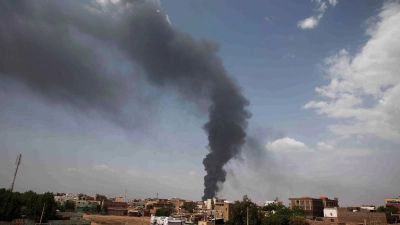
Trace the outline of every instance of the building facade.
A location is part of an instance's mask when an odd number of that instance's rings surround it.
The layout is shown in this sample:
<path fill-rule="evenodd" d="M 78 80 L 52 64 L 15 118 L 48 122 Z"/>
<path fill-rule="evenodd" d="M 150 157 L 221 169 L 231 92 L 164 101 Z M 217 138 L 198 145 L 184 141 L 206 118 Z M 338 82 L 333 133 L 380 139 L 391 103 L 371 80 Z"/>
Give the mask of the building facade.
<path fill-rule="evenodd" d="M 318 217 L 324 217 L 324 208 L 329 208 L 338 207 L 338 198 L 330 199 L 323 195 L 319 197 L 321 198 L 312 198 L 307 196 L 303 196 L 300 198 L 289 198 L 290 204 L 290 208 L 297 207 L 299 207 L 305 210 L 305 214 L 306 218 L 312 219 Z"/>
<path fill-rule="evenodd" d="M 395 207 L 399 209 L 399 213 L 400 211 L 400 197 L 398 198 L 385 198 L 385 206 L 388 207 Z"/>
<path fill-rule="evenodd" d="M 230 219 L 232 215 L 232 211 L 233 203 L 223 202 L 216 202 L 214 209 L 214 217 L 218 219 L 219 218 L 223 218 L 224 223 L 225 222 Z"/>

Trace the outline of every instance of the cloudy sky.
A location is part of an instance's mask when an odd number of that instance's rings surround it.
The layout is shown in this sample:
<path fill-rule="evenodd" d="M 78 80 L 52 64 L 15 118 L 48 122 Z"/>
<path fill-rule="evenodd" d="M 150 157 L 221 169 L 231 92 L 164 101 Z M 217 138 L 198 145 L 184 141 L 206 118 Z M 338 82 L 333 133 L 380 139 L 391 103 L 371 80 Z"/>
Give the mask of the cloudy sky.
<path fill-rule="evenodd" d="M 197 40 L 204 38 L 219 43 L 219 55 L 228 74 L 236 80 L 250 104 L 247 108 L 252 114 L 247 127 L 248 137 L 241 153 L 225 165 L 228 180 L 220 185 L 218 196 L 234 200 L 246 194 L 259 203 L 278 197 L 286 202 L 289 197 L 299 197 L 303 195 L 337 197 L 341 206 L 367 204 L 382 205 L 385 197 L 399 197 L 400 123 L 400 75 L 400 2 L 367 0 L 362 2 L 334 0 L 282 0 L 228 1 L 196 0 L 152 1 L 148 4 L 153 4 L 169 25 Z M 115 24 L 121 25 L 129 13 L 138 13 L 128 8 L 138 3 L 114 0 L 79 1 L 57 1 L 21 6 L 0 2 L 0 50 L 0 134 L 0 187 L 8 188 L 12 180 L 17 155 L 22 152 L 22 160 L 15 183 L 15 191 L 26 190 L 96 194 L 112 196 L 122 195 L 127 188 L 129 197 L 180 197 L 186 199 L 199 200 L 203 194 L 205 170 L 202 162 L 209 150 L 207 136 L 202 127 L 207 121 L 207 102 L 200 96 L 185 94 L 185 87 L 171 88 L 156 83 L 142 76 L 141 67 L 145 62 L 137 55 L 128 57 L 123 48 L 136 48 L 128 41 L 136 35 L 123 40 L 114 32 L 123 32 L 125 28 L 113 30 Z M 41 74 L 40 79 L 30 74 Z M 118 39 L 118 46 L 112 41 Z"/>

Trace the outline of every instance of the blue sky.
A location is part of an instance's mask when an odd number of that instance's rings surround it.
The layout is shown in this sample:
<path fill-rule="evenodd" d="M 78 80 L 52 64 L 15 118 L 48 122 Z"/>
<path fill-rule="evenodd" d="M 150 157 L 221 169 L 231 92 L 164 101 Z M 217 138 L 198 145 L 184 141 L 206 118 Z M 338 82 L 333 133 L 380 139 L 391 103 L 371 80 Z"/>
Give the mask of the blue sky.
<path fill-rule="evenodd" d="M 399 180 L 394 178 L 399 171 L 400 122 L 398 118 L 400 106 L 398 102 L 400 83 L 397 63 L 400 58 L 400 29 L 396 27 L 400 20 L 400 3 L 396 1 L 342 1 L 306 0 L 296 1 L 278 0 L 274 1 L 206 0 L 165 0 L 161 2 L 162 13 L 166 13 L 174 27 L 199 39 L 204 38 L 220 43 L 219 55 L 230 75 L 236 79 L 251 103 L 248 108 L 253 115 L 249 122 L 248 133 L 259 138 L 268 157 L 255 162 L 244 153 L 244 161 L 232 160 L 226 167 L 229 177 L 218 195 L 233 200 L 247 194 L 260 203 L 278 197 L 284 200 L 301 195 L 339 197 L 339 205 L 373 204 L 382 205 L 384 198 L 398 196 Z M 20 153 L 24 154 L 16 183 L 16 190 L 23 191 L 31 189 L 39 191 L 99 193 L 113 196 L 122 194 L 127 187 L 129 197 L 155 196 L 158 191 L 163 198 L 178 197 L 197 200 L 202 196 L 204 169 L 202 161 L 207 152 L 207 138 L 201 127 L 207 120 L 207 116 L 197 110 L 193 103 L 185 102 L 178 93 L 167 89 L 157 89 L 143 81 L 135 84 L 136 89 L 152 101 L 144 108 L 133 98 L 125 104 L 122 111 L 138 124 L 135 129 L 127 131 L 106 120 L 96 112 L 81 112 L 72 106 L 45 101 L 34 91 L 14 80 L 3 81 L 13 85 L 0 85 L 0 101 L 5 107 L 0 112 L 0 187 L 8 187 L 12 178 L 14 158 Z M 132 68 L 119 66 L 113 69 L 130 73 Z"/>

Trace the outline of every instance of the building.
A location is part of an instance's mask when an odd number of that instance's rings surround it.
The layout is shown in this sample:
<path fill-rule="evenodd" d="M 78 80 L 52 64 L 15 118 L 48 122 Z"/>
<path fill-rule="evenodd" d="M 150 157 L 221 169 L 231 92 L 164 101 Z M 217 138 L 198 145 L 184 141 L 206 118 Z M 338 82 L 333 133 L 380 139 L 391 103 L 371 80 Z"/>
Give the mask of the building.
<path fill-rule="evenodd" d="M 320 196 L 320 198 L 312 198 L 305 195 L 300 198 L 289 198 L 290 203 L 290 208 L 296 207 L 296 206 L 301 208 L 305 210 L 305 214 L 306 218 L 313 219 L 317 217 L 324 217 L 324 208 L 329 208 L 338 207 L 338 200 L 339 199 L 335 198 L 333 200 L 328 198 L 324 195 Z"/>
<path fill-rule="evenodd" d="M 96 212 L 97 205 L 100 205 L 101 203 L 100 201 L 86 200 L 74 200 L 75 204 L 75 212 L 85 212 L 85 210 L 89 210 L 89 212 Z"/>
<path fill-rule="evenodd" d="M 125 201 L 124 197 L 120 196 L 118 197 L 116 197 L 114 201 L 117 202 L 125 202 Z"/>
<path fill-rule="evenodd" d="M 156 201 L 148 201 L 145 207 L 145 209 L 150 210 L 150 214 L 155 214 L 157 210 L 162 208 L 170 211 L 171 213 L 174 212 L 175 207 L 174 207 L 173 203 L 172 203 L 167 200 L 163 199 L 160 199 Z"/>
<path fill-rule="evenodd" d="M 274 199 L 276 200 L 270 201 L 265 201 L 264 207 L 265 206 L 272 204 L 280 204 L 281 206 L 282 202 L 281 200 L 280 202 L 278 198 Z"/>
<path fill-rule="evenodd" d="M 128 215 L 128 207 L 127 203 L 123 202 L 114 202 L 106 201 L 105 200 L 104 205 L 107 206 L 108 211 L 107 213 L 108 215 L 123 216 Z"/>
<path fill-rule="evenodd" d="M 385 198 L 385 206 L 388 207 L 395 207 L 399 209 L 399 213 L 400 211 L 400 197 L 398 198 Z"/>
<path fill-rule="evenodd" d="M 56 193 L 58 194 L 54 196 L 54 200 L 55 198 L 56 203 L 63 204 L 67 201 L 73 201 L 77 199 L 78 199 L 78 197 L 73 195 L 74 194 L 68 194 L 60 193 Z"/>
<path fill-rule="evenodd" d="M 390 202 L 400 202 L 400 196 L 397 198 L 385 198 L 385 205 L 389 203 Z"/>
<path fill-rule="evenodd" d="M 214 217 L 218 219 L 219 218 L 223 218 L 224 223 L 225 222 L 231 218 L 232 214 L 232 208 L 234 204 L 224 201 L 226 202 L 216 202 L 214 209 Z"/>
<path fill-rule="evenodd" d="M 93 197 L 94 201 L 100 201 L 107 200 L 107 197 L 103 195 L 97 194 L 96 193 Z"/>
<path fill-rule="evenodd" d="M 325 208 L 324 211 L 324 218 L 323 218 L 325 222 L 334 223 L 344 223 L 348 225 L 364 224 L 364 221 L 367 225 L 375 222 L 377 224 L 386 224 L 390 222 L 390 215 L 386 213 L 372 212 L 370 210 L 364 209 L 357 210 L 353 207 L 342 208 L 338 207 L 332 208 Z"/>
<path fill-rule="evenodd" d="M 363 205 L 359 208 L 361 209 L 368 210 L 372 212 L 372 211 L 376 211 L 376 207 L 372 205 Z"/>

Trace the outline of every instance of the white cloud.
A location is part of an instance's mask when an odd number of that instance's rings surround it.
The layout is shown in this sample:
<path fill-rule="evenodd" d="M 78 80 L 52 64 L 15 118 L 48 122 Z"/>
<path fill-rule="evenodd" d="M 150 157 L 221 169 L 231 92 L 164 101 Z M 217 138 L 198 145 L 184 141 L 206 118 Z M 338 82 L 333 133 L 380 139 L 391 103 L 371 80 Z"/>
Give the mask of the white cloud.
<path fill-rule="evenodd" d="M 266 17 L 265 16 L 264 21 L 271 22 L 276 20 L 279 18 L 272 16 L 268 16 L 270 17 Z"/>
<path fill-rule="evenodd" d="M 102 171 L 115 172 L 115 171 L 106 165 L 95 165 L 94 164 L 93 169 Z"/>
<path fill-rule="evenodd" d="M 327 144 L 324 142 L 318 142 L 317 145 L 317 147 L 319 150 L 330 151 L 334 150 L 334 146 Z"/>
<path fill-rule="evenodd" d="M 320 13 L 316 16 L 311 16 L 305 19 L 298 22 L 297 25 L 299 27 L 303 29 L 313 29 L 318 26 L 320 20 L 322 19 L 325 12 L 328 7 L 325 1 L 319 0 L 311 0 L 316 2 L 317 8 L 314 10 Z M 333 6 L 337 5 L 337 1 L 335 0 L 329 0 L 329 3 Z"/>
<path fill-rule="evenodd" d="M 283 57 L 284 59 L 289 58 L 295 58 L 295 55 L 292 53 L 286 53 L 288 54 L 284 54 Z"/>
<path fill-rule="evenodd" d="M 350 53 L 343 49 L 337 54 L 327 58 L 324 62 L 323 68 L 327 76 L 332 81 L 328 85 L 316 88 L 316 92 L 327 100 L 323 101 L 312 101 L 303 106 L 306 109 L 313 109 L 316 113 L 339 119 L 345 119 L 347 120 L 329 126 L 329 129 L 336 134 L 349 137 L 353 135 L 372 135 L 383 139 L 400 143 L 400 100 L 400 78 L 399 74 L 400 68 L 400 26 L 397 25 L 400 21 L 400 3 L 396 2 L 388 2 L 384 4 L 375 23 L 370 24 L 367 33 L 371 37 L 358 53 L 351 57 Z M 364 102 L 367 97 L 373 101 L 373 106 L 365 106 Z"/>
<path fill-rule="evenodd" d="M 318 10 L 319 12 L 324 13 L 327 8 L 327 6 L 325 2 L 322 2 L 319 7 Z"/>
<path fill-rule="evenodd" d="M 329 3 L 333 6 L 334 6 L 338 3 L 337 0 L 329 0 Z"/>
<path fill-rule="evenodd" d="M 298 22 L 298 26 L 303 29 L 311 29 L 315 28 L 318 24 L 319 20 L 316 18 L 312 16 L 310 17 Z"/>
<path fill-rule="evenodd" d="M 75 168 L 67 168 L 66 171 L 68 172 L 77 173 L 89 176 L 91 175 L 89 172 L 81 169 Z"/>
<path fill-rule="evenodd" d="M 310 149 L 303 143 L 287 137 L 284 138 L 276 140 L 273 142 L 268 142 L 266 146 L 266 148 L 268 151 L 275 152 L 310 152 L 313 150 L 311 149 Z"/>

